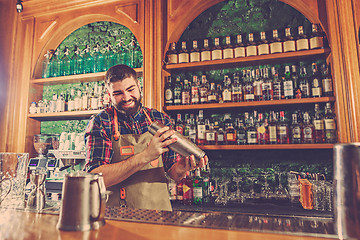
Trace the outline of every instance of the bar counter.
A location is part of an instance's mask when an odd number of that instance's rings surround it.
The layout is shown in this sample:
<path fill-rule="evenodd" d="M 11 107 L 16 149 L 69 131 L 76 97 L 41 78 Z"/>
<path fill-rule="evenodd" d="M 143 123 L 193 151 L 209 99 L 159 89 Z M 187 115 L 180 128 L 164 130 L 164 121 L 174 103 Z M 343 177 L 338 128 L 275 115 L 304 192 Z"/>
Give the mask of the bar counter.
<path fill-rule="evenodd" d="M 295 240 L 306 239 L 310 240 L 321 239 L 338 239 L 333 232 L 333 223 L 331 219 L 312 218 L 300 217 L 286 217 L 258 216 L 229 213 L 175 211 L 171 212 L 122 208 L 106 208 L 106 224 L 98 230 L 94 230 L 82 232 L 61 231 L 56 229 L 56 225 L 59 217 L 58 213 L 58 209 L 37 213 L 19 209 L 15 210 L 9 209 L 0 209 L 0 239 L 18 240 L 39 239 L 44 239 L 48 240 L 57 239 L 80 239 L 84 240 L 93 239 L 168 239 L 243 239 L 262 240 L 266 239 L 273 240 Z"/>

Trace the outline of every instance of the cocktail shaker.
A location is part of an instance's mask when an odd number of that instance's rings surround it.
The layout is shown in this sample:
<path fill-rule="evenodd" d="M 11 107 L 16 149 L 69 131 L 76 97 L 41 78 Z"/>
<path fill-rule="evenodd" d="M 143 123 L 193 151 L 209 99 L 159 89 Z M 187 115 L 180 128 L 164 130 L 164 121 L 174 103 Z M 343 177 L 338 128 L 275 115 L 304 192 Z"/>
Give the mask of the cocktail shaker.
<path fill-rule="evenodd" d="M 192 155 L 194 155 L 197 162 L 202 158 L 205 156 L 205 152 L 202 150 L 196 145 L 184 136 L 179 133 L 179 132 L 175 131 L 175 135 L 174 133 L 170 138 L 176 138 L 177 140 L 176 142 L 169 145 L 168 147 L 175 152 L 176 152 L 185 157 Z M 161 128 L 166 126 L 162 123 L 157 121 L 154 121 L 149 127 L 149 132 L 154 135 L 160 128 Z"/>

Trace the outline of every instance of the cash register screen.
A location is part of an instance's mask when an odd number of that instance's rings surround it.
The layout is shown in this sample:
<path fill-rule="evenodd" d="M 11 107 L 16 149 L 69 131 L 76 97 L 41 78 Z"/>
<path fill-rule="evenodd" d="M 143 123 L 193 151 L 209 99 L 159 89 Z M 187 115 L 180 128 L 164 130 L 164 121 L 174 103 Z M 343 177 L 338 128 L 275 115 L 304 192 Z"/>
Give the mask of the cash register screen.
<path fill-rule="evenodd" d="M 48 163 L 48 167 L 55 167 L 56 163 L 56 160 L 49 160 Z"/>
<path fill-rule="evenodd" d="M 35 167 L 37 166 L 39 162 L 38 159 L 31 159 L 29 163 L 29 166 L 32 167 L 32 166 Z"/>

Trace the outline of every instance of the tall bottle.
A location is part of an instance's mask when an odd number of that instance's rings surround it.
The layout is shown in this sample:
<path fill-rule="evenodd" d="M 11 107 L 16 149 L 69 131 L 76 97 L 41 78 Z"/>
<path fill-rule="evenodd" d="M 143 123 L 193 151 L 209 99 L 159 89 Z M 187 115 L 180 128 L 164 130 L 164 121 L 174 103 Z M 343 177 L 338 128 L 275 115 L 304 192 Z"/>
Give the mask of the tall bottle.
<path fill-rule="evenodd" d="M 235 73 L 234 76 L 234 80 L 231 86 L 232 95 L 231 93 L 232 98 L 232 102 L 242 102 L 243 100 L 243 95 L 242 86 L 240 82 L 240 75 L 239 73 Z"/>
<path fill-rule="evenodd" d="M 204 39 L 203 42 L 203 48 L 201 50 L 201 61 L 207 61 L 211 60 L 211 50 L 209 46 L 209 41 L 208 39 Z"/>
<path fill-rule="evenodd" d="M 270 114 L 269 124 L 268 128 L 269 136 L 269 144 L 276 144 L 278 143 L 277 124 L 276 116 L 274 111 L 271 111 Z"/>
<path fill-rule="evenodd" d="M 167 64 L 177 64 L 178 62 L 178 55 L 176 49 L 176 42 L 174 42 L 169 45 L 169 48 L 166 54 L 167 56 Z"/>
<path fill-rule="evenodd" d="M 278 34 L 278 30 L 276 29 L 275 28 L 272 32 L 272 39 L 270 41 L 270 52 L 271 54 L 278 53 L 282 53 L 283 51 L 283 44 L 281 39 Z"/>
<path fill-rule="evenodd" d="M 45 57 L 44 61 L 42 63 L 42 78 L 49 78 L 51 76 L 51 72 L 50 57 L 51 53 L 50 51 L 46 51 L 48 52 L 44 55 Z"/>
<path fill-rule="evenodd" d="M 89 90 L 89 85 L 87 82 L 85 87 L 82 87 L 83 90 L 81 99 L 82 105 L 81 110 L 83 111 L 88 110 L 88 106 L 89 96 L 88 94 Z"/>
<path fill-rule="evenodd" d="M 277 132 L 278 140 L 278 144 L 289 144 L 289 129 L 288 125 L 285 120 L 285 116 L 284 111 L 280 111 L 280 116 L 279 121 L 277 125 Z"/>
<path fill-rule="evenodd" d="M 169 106 L 170 105 L 174 105 L 174 98 L 173 89 L 172 78 L 173 77 L 169 76 L 168 75 L 167 80 L 165 84 L 165 91 L 164 89 L 165 96 L 165 104 Z"/>
<path fill-rule="evenodd" d="M 303 126 L 303 143 L 306 144 L 312 144 L 315 142 L 314 138 L 315 136 L 314 131 L 314 127 L 310 120 L 310 117 L 308 112 L 306 112 L 304 113 Z"/>
<path fill-rule="evenodd" d="M 291 77 L 290 66 L 286 65 L 285 68 L 285 78 L 283 82 L 284 95 L 285 99 L 293 99 L 294 97 L 294 85 L 293 81 Z"/>
<path fill-rule="evenodd" d="M 116 49 L 117 53 L 116 54 L 116 63 L 119 64 L 129 64 L 128 56 L 127 52 L 124 47 L 124 43 L 123 39 L 119 39 L 117 40 Z M 97 62 L 96 58 L 97 59 L 96 55 L 94 55 L 95 64 Z M 95 68 L 102 69 L 103 67 L 103 66 L 99 66 Z M 98 50 L 100 51 L 100 47 L 97 45 Z M 101 60 L 100 63 L 97 63 L 101 65 Z M 104 62 L 102 65 L 105 64 Z M 176 56 L 177 58 L 177 55 Z"/>
<path fill-rule="evenodd" d="M 236 120 L 236 141 L 237 145 L 245 145 L 247 142 L 246 130 L 243 122 L 242 119 L 238 118 Z"/>
<path fill-rule="evenodd" d="M 246 70 L 246 76 L 244 86 L 244 101 L 247 102 L 254 101 L 255 97 L 254 92 L 254 87 L 253 83 L 251 79 L 251 70 Z"/>
<path fill-rule="evenodd" d="M 181 44 L 181 49 L 178 53 L 178 63 L 189 63 L 190 59 L 188 50 L 187 49 L 186 41 L 183 41 Z"/>
<path fill-rule="evenodd" d="M 100 45 L 98 44 L 97 43 L 94 49 L 94 55 L 93 53 L 94 63 L 92 72 L 99 72 L 104 71 L 105 67 L 105 60 L 104 56 L 101 52 L 100 49 Z"/>
<path fill-rule="evenodd" d="M 321 66 L 322 80 L 323 92 L 323 96 L 328 97 L 333 96 L 332 78 L 330 71 L 330 66 L 325 63 L 324 62 Z"/>
<path fill-rule="evenodd" d="M 269 47 L 269 43 L 266 36 L 266 32 L 265 31 L 261 31 L 263 32 L 260 32 L 260 41 L 258 45 L 258 55 L 266 55 L 270 53 Z"/>
<path fill-rule="evenodd" d="M 269 69 L 270 68 L 266 67 L 262 69 L 263 73 L 262 91 L 262 100 L 266 101 L 270 101 L 273 100 L 273 85 L 272 80 L 269 76 Z"/>
<path fill-rule="evenodd" d="M 200 145 L 204 145 L 206 141 L 205 134 L 206 128 L 203 114 L 203 110 L 199 110 L 198 120 L 197 125 L 197 144 Z"/>
<path fill-rule="evenodd" d="M 81 50 L 78 46 L 75 46 L 74 50 L 74 54 L 72 60 L 73 69 L 72 70 L 72 74 L 81 74 L 83 71 L 83 62 Z"/>
<path fill-rule="evenodd" d="M 312 32 L 309 38 L 310 48 L 311 49 L 316 49 L 323 48 L 324 46 L 323 38 L 323 34 L 322 34 L 320 26 L 316 24 L 312 24 Z"/>
<path fill-rule="evenodd" d="M 321 79 L 320 75 L 318 71 L 317 65 L 314 61 L 312 64 L 312 76 L 311 89 L 312 97 L 320 97 L 322 96 L 322 92 Z"/>
<path fill-rule="evenodd" d="M 247 143 L 252 145 L 253 144 L 257 144 L 258 142 L 257 134 L 257 130 L 255 125 L 253 117 L 249 117 L 247 127 Z"/>
<path fill-rule="evenodd" d="M 236 44 L 234 48 L 234 57 L 237 58 L 242 57 L 246 57 L 246 48 L 244 44 L 242 39 L 242 35 L 240 34 L 239 34 L 236 36 L 236 40 L 237 38 Z"/>
<path fill-rule="evenodd" d="M 182 101 L 182 105 L 189 105 L 191 101 L 191 88 L 188 80 L 186 79 L 185 78 L 184 83 L 181 93 Z"/>
<path fill-rule="evenodd" d="M 296 45 L 295 40 L 293 34 L 292 36 L 291 28 L 285 28 L 285 36 L 283 44 L 283 48 L 284 52 L 289 52 L 296 51 Z"/>
<path fill-rule="evenodd" d="M 231 102 L 232 100 L 232 93 L 231 84 L 231 80 L 228 75 L 224 75 L 224 79 L 223 82 L 224 88 L 222 90 L 222 98 L 223 102 Z"/>
<path fill-rule="evenodd" d="M 209 163 L 203 167 L 200 172 L 203 182 L 203 187 L 202 185 L 203 193 L 203 202 L 204 204 L 208 204 L 210 202 L 211 190 L 210 174 L 210 170 Z"/>
<path fill-rule="evenodd" d="M 220 39 L 219 37 L 215 37 L 214 40 L 213 46 L 211 50 L 211 52 L 212 60 L 216 60 L 223 59 L 223 54 L 222 49 L 220 45 Z"/>
<path fill-rule="evenodd" d="M 307 71 L 305 66 L 302 66 L 300 69 L 300 75 L 299 86 L 301 93 L 301 98 L 309 98 L 310 96 L 310 86 L 309 79 L 307 75 Z"/>
<path fill-rule="evenodd" d="M 193 201 L 195 205 L 201 205 L 203 202 L 203 184 L 204 186 L 203 180 L 200 174 L 200 169 L 198 168 L 194 170 L 193 185 Z"/>
<path fill-rule="evenodd" d="M 61 60 L 61 70 L 60 75 L 65 76 L 67 76 L 71 74 L 71 65 L 72 63 L 70 57 L 69 58 L 70 51 L 66 46 L 64 50 L 64 55 L 62 59 Z"/>
<path fill-rule="evenodd" d="M 198 47 L 198 44 L 197 40 L 193 40 L 192 45 L 192 49 L 190 51 L 190 62 L 199 62 L 201 60 L 200 51 Z"/>
<path fill-rule="evenodd" d="M 268 126 L 266 126 L 265 121 L 265 120 L 262 113 L 259 113 L 258 116 L 258 120 L 256 124 L 257 136 L 258 145 L 259 144 L 267 144 L 269 143 L 268 130 Z"/>
<path fill-rule="evenodd" d="M 231 114 L 225 114 L 224 118 L 225 126 L 225 141 L 227 145 L 235 145 L 236 143 L 236 131 L 231 120 L 230 115 Z"/>
<path fill-rule="evenodd" d="M 194 143 L 196 143 L 197 135 L 197 129 L 196 129 L 197 127 L 195 123 L 194 114 L 190 114 L 189 123 L 190 123 L 189 134 L 189 139 Z"/>
<path fill-rule="evenodd" d="M 94 68 L 94 59 L 92 55 L 91 57 L 90 50 L 90 46 L 88 45 L 87 44 L 84 50 L 83 59 L 84 60 L 83 63 L 84 64 L 83 69 L 83 73 L 92 73 Z M 113 65 L 113 62 L 112 63 Z"/>
<path fill-rule="evenodd" d="M 297 115 L 298 114 L 294 113 L 292 115 L 292 123 L 290 127 L 291 133 L 291 143 L 294 144 L 301 144 L 302 142 L 302 131 L 301 126 L 298 121 L 297 119 Z"/>
<path fill-rule="evenodd" d="M 223 49 L 223 59 L 229 59 L 234 58 L 234 48 L 232 44 L 231 38 L 230 36 L 226 36 L 225 39 L 225 43 Z"/>
<path fill-rule="evenodd" d="M 258 54 L 257 51 L 257 47 L 256 42 L 255 42 L 253 33 L 249 33 L 248 36 L 248 42 L 246 48 L 246 55 L 247 57 L 252 56 L 256 56 Z"/>
<path fill-rule="evenodd" d="M 182 85 L 180 79 L 180 77 L 176 77 L 176 80 L 173 92 L 174 96 L 174 105 L 181 105 L 182 101 L 181 97 Z"/>
<path fill-rule="evenodd" d="M 303 26 L 298 26 L 298 33 L 296 41 L 296 45 L 297 51 L 305 50 L 309 50 L 309 42 L 308 38 L 305 34 L 304 31 Z"/>
<path fill-rule="evenodd" d="M 183 182 L 183 201 L 184 205 L 192 205 L 193 201 L 193 182 L 189 172 L 186 172 L 186 177 L 182 180 Z"/>
<path fill-rule="evenodd" d="M 319 105 L 317 102 L 315 105 L 315 110 L 313 122 L 314 128 L 314 137 L 315 143 L 324 143 L 325 141 L 324 121 L 324 117 L 321 113 L 320 110 Z"/>
<path fill-rule="evenodd" d="M 200 99 L 200 103 L 207 103 L 208 101 L 208 97 L 209 85 L 207 80 L 206 75 L 202 75 L 200 89 L 199 87 Z"/>
<path fill-rule="evenodd" d="M 335 116 L 331 107 L 331 103 L 326 103 L 325 112 L 325 116 L 324 120 L 325 126 L 325 137 L 326 143 L 336 143 L 337 141 L 336 127 Z"/>
<path fill-rule="evenodd" d="M 261 101 L 262 99 L 262 84 L 263 82 L 260 76 L 260 72 L 259 68 L 254 69 L 256 70 L 252 70 L 252 77 L 254 80 L 253 79 L 254 93 L 254 100 L 257 101 Z"/>
<path fill-rule="evenodd" d="M 51 77 L 57 77 L 61 75 L 61 60 L 59 58 L 59 50 L 56 50 L 53 54 L 52 58 L 51 59 Z"/>
<path fill-rule="evenodd" d="M 193 78 L 191 86 L 191 104 L 199 104 L 200 102 L 200 94 L 199 90 L 200 86 L 200 82 L 197 76 L 195 75 L 193 75 Z"/>
<path fill-rule="evenodd" d="M 282 83 L 280 79 L 279 78 L 278 71 L 274 66 L 271 68 L 273 79 L 273 99 L 276 100 L 281 100 L 282 92 Z"/>
<path fill-rule="evenodd" d="M 184 131 L 184 122 L 182 120 L 181 113 L 180 115 L 178 112 L 177 117 L 175 124 L 175 130 L 178 132 L 183 135 Z"/>

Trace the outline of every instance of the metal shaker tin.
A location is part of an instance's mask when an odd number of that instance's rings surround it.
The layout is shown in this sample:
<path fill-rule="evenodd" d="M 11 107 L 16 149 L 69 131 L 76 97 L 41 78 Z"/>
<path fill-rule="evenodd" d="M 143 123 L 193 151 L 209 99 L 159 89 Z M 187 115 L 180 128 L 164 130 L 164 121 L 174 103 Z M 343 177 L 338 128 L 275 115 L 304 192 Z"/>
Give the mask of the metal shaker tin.
<path fill-rule="evenodd" d="M 176 152 L 185 157 L 192 155 L 194 155 L 196 160 L 197 161 L 198 161 L 205 156 L 205 152 L 199 148 L 199 147 L 184 136 L 179 133 L 179 132 L 175 131 L 175 133 L 169 138 L 177 138 L 176 142 L 169 145 L 168 147 L 175 152 Z M 155 121 L 149 126 L 148 131 L 153 135 L 161 128 L 166 126 L 162 123 L 157 121 Z"/>

